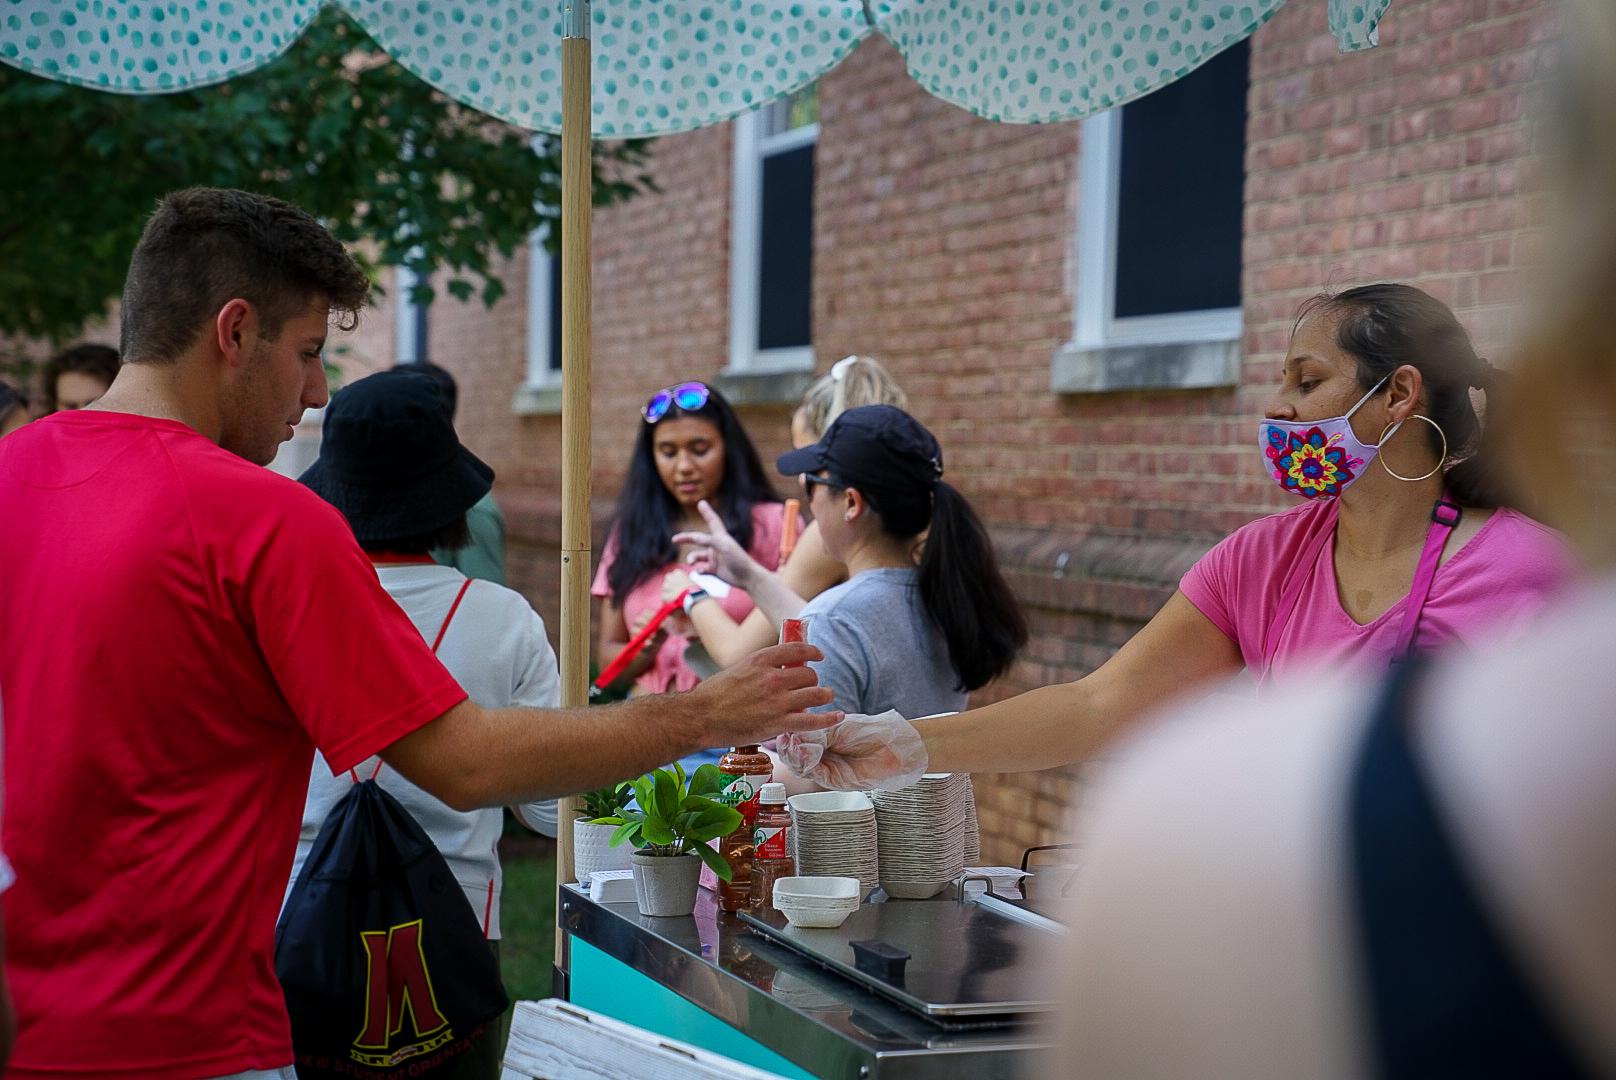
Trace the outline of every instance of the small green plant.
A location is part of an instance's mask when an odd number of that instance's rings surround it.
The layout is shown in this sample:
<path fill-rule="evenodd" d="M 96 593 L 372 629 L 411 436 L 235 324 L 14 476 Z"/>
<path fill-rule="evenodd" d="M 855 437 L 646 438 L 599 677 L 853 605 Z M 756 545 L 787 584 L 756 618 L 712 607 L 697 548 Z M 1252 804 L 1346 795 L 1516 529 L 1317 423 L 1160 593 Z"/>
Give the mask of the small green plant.
<path fill-rule="evenodd" d="M 621 781 L 615 785 L 607 786 L 580 795 L 581 804 L 574 810 L 580 820 L 593 824 L 606 823 L 617 823 L 612 820 L 622 813 L 634 798 L 634 791 L 631 781 Z"/>
<path fill-rule="evenodd" d="M 704 764 L 688 777 L 677 762 L 672 770 L 658 769 L 631 783 L 637 806 L 624 809 L 604 821 L 618 826 L 610 841 L 614 847 L 627 842 L 648 855 L 673 857 L 693 852 L 723 881 L 731 880 L 730 868 L 718 851 L 708 847 L 706 842 L 730 834 L 742 825 L 741 813 L 714 798 L 723 790 L 724 776 L 714 764 Z"/>

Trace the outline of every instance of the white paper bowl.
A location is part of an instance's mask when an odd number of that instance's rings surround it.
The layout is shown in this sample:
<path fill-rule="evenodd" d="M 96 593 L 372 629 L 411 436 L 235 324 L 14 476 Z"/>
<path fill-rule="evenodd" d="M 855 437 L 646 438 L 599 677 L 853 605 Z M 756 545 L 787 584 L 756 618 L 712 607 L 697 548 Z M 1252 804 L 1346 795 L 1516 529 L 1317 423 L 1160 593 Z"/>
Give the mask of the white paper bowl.
<path fill-rule="evenodd" d="M 775 896 L 774 907 L 784 915 L 790 925 L 805 928 L 838 928 L 860 905 L 856 898 L 844 901 L 797 899 Z"/>
<path fill-rule="evenodd" d="M 869 796 L 862 792 L 850 791 L 824 791 L 799 794 L 788 798 L 787 803 L 793 811 L 806 814 L 827 813 L 852 813 L 873 810 L 874 805 Z"/>
<path fill-rule="evenodd" d="M 856 907 L 859 897 L 859 881 L 856 877 L 838 876 L 793 876 L 776 879 L 773 893 L 777 906 L 781 898 L 807 902 L 852 902 Z"/>

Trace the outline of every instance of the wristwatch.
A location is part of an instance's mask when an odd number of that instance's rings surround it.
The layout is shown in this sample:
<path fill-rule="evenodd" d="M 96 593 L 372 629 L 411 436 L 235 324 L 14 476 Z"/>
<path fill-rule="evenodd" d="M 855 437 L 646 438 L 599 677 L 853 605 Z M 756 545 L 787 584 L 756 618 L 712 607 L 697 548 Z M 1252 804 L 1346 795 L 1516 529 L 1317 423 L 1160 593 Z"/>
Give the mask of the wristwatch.
<path fill-rule="evenodd" d="M 682 602 L 682 607 L 685 614 L 689 615 L 696 603 L 710 598 L 710 593 L 704 589 L 696 588 L 686 594 Z"/>

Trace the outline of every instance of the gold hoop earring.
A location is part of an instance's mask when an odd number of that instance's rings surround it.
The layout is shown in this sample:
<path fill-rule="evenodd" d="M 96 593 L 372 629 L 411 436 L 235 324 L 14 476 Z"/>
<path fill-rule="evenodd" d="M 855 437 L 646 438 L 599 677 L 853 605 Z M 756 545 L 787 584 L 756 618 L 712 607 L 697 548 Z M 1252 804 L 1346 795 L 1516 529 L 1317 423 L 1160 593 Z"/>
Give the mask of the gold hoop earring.
<path fill-rule="evenodd" d="M 1413 414 L 1410 418 L 1421 420 L 1431 425 L 1437 431 L 1442 443 L 1442 450 L 1437 464 L 1424 475 L 1413 477 L 1403 476 L 1394 472 L 1386 463 L 1385 453 L 1377 454 L 1377 459 L 1386 473 L 1396 479 L 1406 482 L 1420 482 L 1437 474 L 1444 466 L 1448 453 L 1448 442 L 1444 431 L 1437 422 L 1422 414 Z M 1382 446 L 1387 437 L 1387 433 L 1395 427 L 1400 426 L 1400 422 L 1387 423 L 1376 443 L 1377 447 Z"/>

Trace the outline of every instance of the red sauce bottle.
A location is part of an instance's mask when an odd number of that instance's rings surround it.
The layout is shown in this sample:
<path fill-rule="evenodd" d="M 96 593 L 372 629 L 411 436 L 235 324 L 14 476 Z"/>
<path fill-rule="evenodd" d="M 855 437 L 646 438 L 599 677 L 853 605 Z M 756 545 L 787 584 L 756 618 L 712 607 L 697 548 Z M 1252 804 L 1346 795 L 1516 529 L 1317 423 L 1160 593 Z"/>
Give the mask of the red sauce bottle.
<path fill-rule="evenodd" d="M 720 799 L 741 812 L 742 822 L 735 831 L 720 840 L 719 852 L 731 869 L 731 881 L 718 881 L 718 898 L 721 911 L 738 912 L 749 904 L 751 893 L 750 877 L 753 859 L 753 830 L 758 807 L 759 789 L 772 778 L 772 759 L 756 745 L 736 746 L 722 757 L 718 766 L 727 779 Z"/>
<path fill-rule="evenodd" d="M 780 878 L 793 876 L 795 871 L 790 842 L 791 817 L 786 802 L 785 786 L 780 783 L 768 783 L 763 786 L 754 831 L 754 852 L 751 873 L 751 909 L 755 911 L 771 911 L 774 883 Z"/>

